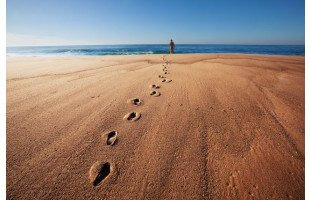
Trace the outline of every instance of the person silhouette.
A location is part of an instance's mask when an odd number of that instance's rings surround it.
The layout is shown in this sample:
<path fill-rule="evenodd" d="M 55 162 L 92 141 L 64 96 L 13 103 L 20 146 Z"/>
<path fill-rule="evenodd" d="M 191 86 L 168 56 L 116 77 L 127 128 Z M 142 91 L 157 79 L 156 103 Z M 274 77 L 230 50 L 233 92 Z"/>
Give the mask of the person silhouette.
<path fill-rule="evenodd" d="M 172 39 L 171 40 L 169 45 L 170 53 L 170 54 L 174 53 L 174 43 Z"/>

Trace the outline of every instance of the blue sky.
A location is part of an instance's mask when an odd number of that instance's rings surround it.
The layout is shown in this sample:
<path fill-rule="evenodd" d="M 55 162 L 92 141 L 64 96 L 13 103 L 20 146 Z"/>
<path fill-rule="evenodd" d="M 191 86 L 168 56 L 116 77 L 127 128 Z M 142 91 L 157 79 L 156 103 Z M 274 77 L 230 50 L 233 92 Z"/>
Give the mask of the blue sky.
<path fill-rule="evenodd" d="M 177 43 L 195 44 L 199 43 L 206 44 L 304 44 L 305 38 L 305 0 L 300 0 L 7 0 L 7 46 L 65 45 L 92 44 L 161 44 L 168 43 L 171 38 Z"/>

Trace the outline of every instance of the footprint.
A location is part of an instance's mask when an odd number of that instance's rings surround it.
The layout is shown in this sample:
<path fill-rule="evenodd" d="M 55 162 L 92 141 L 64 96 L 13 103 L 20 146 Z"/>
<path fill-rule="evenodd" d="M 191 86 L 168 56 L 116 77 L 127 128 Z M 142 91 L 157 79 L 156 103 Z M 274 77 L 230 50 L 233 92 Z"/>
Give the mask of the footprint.
<path fill-rule="evenodd" d="M 153 91 L 149 93 L 151 94 L 149 95 L 156 97 L 160 96 L 160 92 L 154 91 Z"/>
<path fill-rule="evenodd" d="M 124 120 L 133 121 L 137 121 L 141 116 L 141 114 L 137 112 L 131 112 L 133 113 L 129 113 L 124 116 Z"/>
<path fill-rule="evenodd" d="M 240 180 L 239 177 L 239 172 L 237 169 L 236 171 L 232 173 L 229 177 L 229 181 L 226 183 L 227 189 L 226 187 L 227 196 L 234 199 L 240 199 L 239 186 L 240 186 L 239 181 Z"/>
<path fill-rule="evenodd" d="M 167 78 L 161 75 L 158 75 L 159 78 Z"/>
<path fill-rule="evenodd" d="M 166 72 L 165 70 L 164 74 L 168 74 L 167 70 Z"/>
<path fill-rule="evenodd" d="M 128 98 L 127 103 L 135 105 L 141 105 L 143 103 L 141 99 L 135 98 L 131 99 L 129 99 Z"/>
<path fill-rule="evenodd" d="M 112 146 L 116 143 L 117 137 L 117 133 L 118 135 L 117 131 L 110 131 L 103 133 L 103 137 L 102 135 L 104 141 L 106 141 L 106 144 Z"/>
<path fill-rule="evenodd" d="M 97 186 L 105 179 L 106 179 L 112 170 L 109 162 L 103 163 L 98 161 L 92 165 L 89 172 L 89 176 L 90 182 L 94 185 L 92 186 Z"/>
<path fill-rule="evenodd" d="M 166 82 L 166 79 L 162 79 L 162 82 Z"/>
<path fill-rule="evenodd" d="M 170 79 L 166 79 L 166 83 L 169 83 L 173 81 Z"/>
<path fill-rule="evenodd" d="M 161 87 L 155 84 L 153 84 L 149 86 L 150 88 L 159 89 Z"/>

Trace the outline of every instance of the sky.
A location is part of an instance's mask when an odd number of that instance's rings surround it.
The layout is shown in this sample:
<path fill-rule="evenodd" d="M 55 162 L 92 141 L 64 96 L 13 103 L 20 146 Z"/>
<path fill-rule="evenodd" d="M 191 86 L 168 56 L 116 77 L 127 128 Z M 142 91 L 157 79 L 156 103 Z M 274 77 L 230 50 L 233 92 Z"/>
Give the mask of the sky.
<path fill-rule="evenodd" d="M 172 38 L 176 44 L 305 44 L 305 0 L 300 0 L 7 0 L 6 11 L 7 46 L 43 46 L 66 45 L 94 45 L 117 44 L 167 44 Z"/>

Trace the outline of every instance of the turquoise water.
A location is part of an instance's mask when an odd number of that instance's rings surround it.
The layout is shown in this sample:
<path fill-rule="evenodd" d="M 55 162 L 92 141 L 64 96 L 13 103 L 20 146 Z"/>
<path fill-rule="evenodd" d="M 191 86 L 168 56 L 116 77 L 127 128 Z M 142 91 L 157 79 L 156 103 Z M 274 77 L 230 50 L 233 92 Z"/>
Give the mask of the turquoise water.
<path fill-rule="evenodd" d="M 104 55 L 121 55 L 144 54 L 164 54 L 169 53 L 168 45 L 164 44 L 160 45 L 94 45 L 72 46 L 61 46 L 39 47 L 7 47 L 7 56 L 81 56 Z M 175 47 L 175 53 L 238 53 L 255 54 L 278 55 L 296 55 L 305 56 L 305 45 L 198 45 L 184 44 L 180 45 L 176 44 Z"/>

